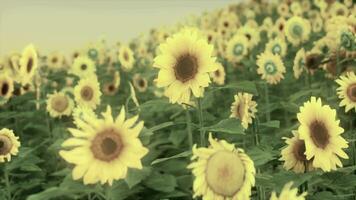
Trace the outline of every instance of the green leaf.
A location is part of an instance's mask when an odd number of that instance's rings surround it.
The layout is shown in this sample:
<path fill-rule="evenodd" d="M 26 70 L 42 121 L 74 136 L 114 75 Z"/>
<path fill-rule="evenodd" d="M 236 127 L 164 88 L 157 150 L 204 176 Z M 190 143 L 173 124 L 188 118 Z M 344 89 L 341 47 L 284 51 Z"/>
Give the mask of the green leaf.
<path fill-rule="evenodd" d="M 216 124 L 209 127 L 203 127 L 202 129 L 206 131 L 219 132 L 221 132 L 231 134 L 245 134 L 244 131 L 244 130 L 239 120 L 234 118 L 228 118 L 230 119 L 225 119 Z"/>
<path fill-rule="evenodd" d="M 61 197 L 67 193 L 68 191 L 65 189 L 57 187 L 52 187 L 47 189 L 42 192 L 35 194 L 31 195 L 26 199 L 29 200 L 49 200 L 57 197 Z"/>
<path fill-rule="evenodd" d="M 143 169 L 142 170 L 136 169 L 129 169 L 128 174 L 125 180 L 125 181 L 130 189 L 141 182 L 143 180 L 148 176 L 149 176 L 151 172 L 151 168 L 147 167 L 143 167 Z"/>
<path fill-rule="evenodd" d="M 145 181 L 145 185 L 150 188 L 157 191 L 169 193 L 173 191 L 177 185 L 177 183 L 175 177 L 172 175 L 166 174 L 154 173 Z"/>
<path fill-rule="evenodd" d="M 158 125 L 154 126 L 147 130 L 150 132 L 154 132 L 162 129 L 168 127 L 172 126 L 175 124 L 172 122 L 166 122 L 162 123 Z"/>
<path fill-rule="evenodd" d="M 254 146 L 250 151 L 249 149 L 248 154 L 254 162 L 255 166 L 260 166 L 274 159 L 275 159 L 275 157 L 273 153 L 271 152 L 272 150 L 265 149 L 261 149 L 263 148 L 261 147 Z"/>
<path fill-rule="evenodd" d="M 272 120 L 272 121 L 261 123 L 258 125 L 270 128 L 280 128 L 280 121 L 278 120 Z"/>
<path fill-rule="evenodd" d="M 180 158 L 184 158 L 190 156 L 191 156 L 191 151 L 185 151 L 183 152 L 178 154 L 170 157 L 157 159 L 152 162 L 151 165 L 154 165 L 168 160 Z"/>

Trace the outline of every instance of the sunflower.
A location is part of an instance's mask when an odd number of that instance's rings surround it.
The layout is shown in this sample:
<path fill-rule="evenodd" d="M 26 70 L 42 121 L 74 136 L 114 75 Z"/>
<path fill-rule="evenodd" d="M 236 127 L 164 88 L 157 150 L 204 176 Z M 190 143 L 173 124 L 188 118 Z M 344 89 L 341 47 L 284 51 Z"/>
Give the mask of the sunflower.
<path fill-rule="evenodd" d="M 281 17 L 277 19 L 274 26 L 278 31 L 279 33 L 279 37 L 285 36 L 286 22 L 285 18 Z"/>
<path fill-rule="evenodd" d="M 240 62 L 248 53 L 249 46 L 248 39 L 244 36 L 246 35 L 237 34 L 229 40 L 227 44 L 226 51 L 226 56 L 230 62 Z"/>
<path fill-rule="evenodd" d="M 296 16 L 302 16 L 303 12 L 302 6 L 301 6 L 300 2 L 295 1 L 290 5 L 290 9 L 293 15 Z"/>
<path fill-rule="evenodd" d="M 271 17 L 265 17 L 262 23 L 262 27 L 261 25 L 260 29 L 261 33 L 263 31 L 268 32 L 273 26 L 273 22 Z"/>
<path fill-rule="evenodd" d="M 213 139 L 210 133 L 209 138 L 210 146 L 207 148 L 204 147 L 198 148 L 194 144 L 193 150 L 192 163 L 187 167 L 192 170 L 192 172 L 195 177 L 193 185 L 194 194 L 194 198 L 202 195 L 204 200 L 225 199 L 249 199 L 251 192 L 251 188 L 255 183 L 255 170 L 253 161 L 246 155 L 242 149 L 235 148 L 234 145 L 222 140 Z"/>
<path fill-rule="evenodd" d="M 257 73 L 261 75 L 263 80 L 264 79 L 270 84 L 276 84 L 280 82 L 284 77 L 284 75 L 283 75 L 286 71 L 285 67 L 280 56 L 275 54 L 273 54 L 270 52 L 265 52 L 263 53 L 256 58 L 258 58 L 257 63 L 258 66 Z"/>
<path fill-rule="evenodd" d="M 212 81 L 219 85 L 224 85 L 225 81 L 225 77 L 226 75 L 224 67 L 219 63 L 216 65 L 218 65 L 218 69 L 215 71 L 214 72 L 210 72 L 210 77 L 214 80 Z"/>
<path fill-rule="evenodd" d="M 12 130 L 10 130 L 6 128 L 2 128 L 0 131 L 0 163 L 6 162 L 7 161 L 11 161 L 11 155 L 17 155 L 18 153 L 18 149 L 20 146 L 19 137 L 15 136 Z"/>
<path fill-rule="evenodd" d="M 35 47 L 31 44 L 27 46 L 26 46 L 22 53 L 22 55 L 20 61 L 20 73 L 22 77 L 22 84 L 26 84 L 33 80 L 32 79 L 37 69 L 38 65 L 38 58 L 37 53 Z"/>
<path fill-rule="evenodd" d="M 323 19 L 319 16 L 317 17 L 313 20 L 311 21 L 312 31 L 316 33 L 321 32 L 323 28 L 324 24 L 324 23 Z"/>
<path fill-rule="evenodd" d="M 0 74 L 0 104 L 4 102 L 2 101 L 6 101 L 11 98 L 12 95 L 14 90 L 14 83 L 10 76 L 6 74 Z"/>
<path fill-rule="evenodd" d="M 266 47 L 265 51 L 268 51 L 274 54 L 277 54 L 283 57 L 285 56 L 287 51 L 287 47 L 286 42 L 282 39 L 277 37 L 277 38 L 274 39 L 269 41 L 266 45 Z"/>
<path fill-rule="evenodd" d="M 237 30 L 237 34 L 240 35 L 245 35 L 246 39 L 247 38 L 249 46 L 249 49 L 251 49 L 256 46 L 257 46 L 260 41 L 260 34 L 258 28 L 254 28 L 250 26 L 245 25 Z"/>
<path fill-rule="evenodd" d="M 125 120 L 125 111 L 123 107 L 117 118 L 113 119 L 110 106 L 108 106 L 106 112 L 102 113 L 103 118 L 99 119 L 95 117 L 87 115 L 83 115 L 83 120 L 78 120 L 78 129 L 70 128 L 67 130 L 74 136 L 64 141 L 62 147 L 66 149 L 59 151 L 61 157 L 68 162 L 75 165 L 72 174 L 74 181 L 83 178 L 84 184 L 93 184 L 99 182 L 103 184 L 107 183 L 111 186 L 114 180 L 124 179 L 127 174 L 128 168 L 142 169 L 141 159 L 148 153 L 148 149 L 144 147 L 138 137 L 143 127 L 143 121 L 137 123 L 138 116 Z"/>
<path fill-rule="evenodd" d="M 208 86 L 210 82 L 209 73 L 215 71 L 217 68 L 215 57 L 212 57 L 213 50 L 213 46 L 209 44 L 204 37 L 198 34 L 197 30 L 188 28 L 186 28 L 181 31 L 168 38 L 165 43 L 161 44 L 159 47 L 159 55 L 154 60 L 153 66 L 160 69 L 156 81 L 158 87 L 167 87 L 164 94 L 169 97 L 171 103 L 188 103 L 192 92 L 195 97 L 202 97 L 204 92 L 204 88 Z"/>
<path fill-rule="evenodd" d="M 140 92 L 145 92 L 147 89 L 147 80 L 139 74 L 135 74 L 133 77 L 133 84 L 136 89 Z"/>
<path fill-rule="evenodd" d="M 119 50 L 119 56 L 118 54 L 119 61 L 123 70 L 125 71 L 129 71 L 133 68 L 134 62 L 134 58 L 132 50 L 126 45 L 121 45 L 120 49 Z"/>
<path fill-rule="evenodd" d="M 339 86 L 337 89 L 337 93 L 341 101 L 339 105 L 341 106 L 345 106 L 345 112 L 347 112 L 351 110 L 351 109 L 355 109 L 356 112 L 356 76 L 354 72 L 348 72 L 346 75 L 340 76 L 340 78 L 336 80 L 336 81 Z"/>
<path fill-rule="evenodd" d="M 95 109 L 100 103 L 101 92 L 100 89 L 100 85 L 96 77 L 95 75 L 95 77 L 91 77 L 83 79 L 81 79 L 77 85 L 76 87 L 75 85 L 74 91 L 75 101 L 80 105 L 87 106 L 93 109 Z"/>
<path fill-rule="evenodd" d="M 284 161 L 284 163 L 283 167 L 287 170 L 292 170 L 296 173 L 304 173 L 313 169 L 311 160 L 307 160 L 305 154 L 305 145 L 304 141 L 299 139 L 299 135 L 297 131 L 292 131 L 294 137 L 290 138 L 284 138 L 287 145 L 281 152 L 281 156 L 280 160 Z"/>
<path fill-rule="evenodd" d="M 90 108 L 86 106 L 83 106 L 79 105 L 75 108 L 74 108 L 72 113 L 73 121 L 76 126 L 80 126 L 80 123 L 83 121 L 87 123 L 89 123 L 89 121 L 85 121 L 86 119 L 97 118 L 97 116 L 94 111 Z"/>
<path fill-rule="evenodd" d="M 55 92 L 55 93 L 48 95 L 47 102 L 47 110 L 49 113 L 51 117 L 56 117 L 69 116 L 71 113 L 74 107 L 74 103 L 72 99 L 67 95 L 65 93 L 59 92 L 60 93 Z"/>
<path fill-rule="evenodd" d="M 81 78 L 82 78 L 93 75 L 95 74 L 96 70 L 95 62 L 92 60 L 87 56 L 78 56 L 74 61 L 72 66 L 69 72 Z"/>
<path fill-rule="evenodd" d="M 279 16 L 286 17 L 288 17 L 290 15 L 289 8 L 288 4 L 284 3 L 280 3 L 277 8 L 277 13 L 278 11 Z"/>
<path fill-rule="evenodd" d="M 297 79 L 299 79 L 300 76 L 303 72 L 305 68 L 306 60 L 306 56 L 304 48 L 301 48 L 297 53 L 294 59 L 294 63 L 293 67 L 294 77 Z"/>
<path fill-rule="evenodd" d="M 272 194 L 270 200 L 305 200 L 305 196 L 307 195 L 307 192 L 303 192 L 302 194 L 298 195 L 298 188 L 292 188 L 293 182 L 289 182 L 283 187 L 282 191 L 279 196 L 280 197 L 277 197 L 276 192 L 272 192 Z"/>
<path fill-rule="evenodd" d="M 309 39 L 309 35 L 311 30 L 311 26 L 309 21 L 300 17 L 296 16 L 292 16 L 286 23 L 285 34 L 289 42 L 296 46 L 300 45 L 303 42 Z"/>
<path fill-rule="evenodd" d="M 300 135 L 300 139 L 305 141 L 306 150 L 305 154 L 308 161 L 313 158 L 313 167 L 320 168 L 324 171 L 336 170 L 336 166 L 342 167 L 342 164 L 339 158 L 340 157 L 348 160 L 348 156 L 342 149 L 348 147 L 348 143 L 341 135 L 345 130 L 339 126 L 340 121 L 336 119 L 336 111 L 332 109 L 327 105 L 322 105 L 321 99 L 318 99 L 312 96 L 310 101 L 304 103 L 297 115 L 300 124 L 298 131 Z"/>
<path fill-rule="evenodd" d="M 239 92 L 238 94 L 234 96 L 235 101 L 232 103 L 231 108 L 231 113 L 230 117 L 238 118 L 241 122 L 242 126 L 246 129 L 248 128 L 248 124 L 252 124 L 252 118 L 255 118 L 255 114 L 257 111 L 256 106 L 257 108 L 257 104 L 256 102 L 252 100 L 253 96 L 252 94 Z"/>
<path fill-rule="evenodd" d="M 213 44 L 214 45 L 217 39 L 217 32 L 213 30 L 207 30 L 203 33 L 205 33 L 205 36 L 209 44 Z"/>
<path fill-rule="evenodd" d="M 103 88 L 103 93 L 106 95 L 112 96 L 116 94 L 118 90 L 118 86 L 117 88 L 113 82 L 108 82 L 104 84 L 102 90 Z"/>
<path fill-rule="evenodd" d="M 50 70 L 57 71 L 63 69 L 64 61 L 64 56 L 58 52 L 52 52 L 52 53 L 48 55 L 46 62 L 47 62 L 47 65 Z"/>

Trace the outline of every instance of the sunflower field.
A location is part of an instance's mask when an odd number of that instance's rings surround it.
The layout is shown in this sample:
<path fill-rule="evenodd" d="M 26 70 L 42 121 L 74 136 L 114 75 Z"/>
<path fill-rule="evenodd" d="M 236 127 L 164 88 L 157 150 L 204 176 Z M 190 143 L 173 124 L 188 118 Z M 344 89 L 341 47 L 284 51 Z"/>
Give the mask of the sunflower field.
<path fill-rule="evenodd" d="M 244 1 L 191 17 L 169 27 L 153 27 L 149 32 L 126 43 L 109 44 L 103 39 L 78 48 L 69 56 L 56 52 L 45 54 L 32 43 L 19 50 L 0 57 L 0 200 L 187 200 L 191 199 L 218 200 L 356 200 L 356 6 L 352 0 L 274 1 Z"/>

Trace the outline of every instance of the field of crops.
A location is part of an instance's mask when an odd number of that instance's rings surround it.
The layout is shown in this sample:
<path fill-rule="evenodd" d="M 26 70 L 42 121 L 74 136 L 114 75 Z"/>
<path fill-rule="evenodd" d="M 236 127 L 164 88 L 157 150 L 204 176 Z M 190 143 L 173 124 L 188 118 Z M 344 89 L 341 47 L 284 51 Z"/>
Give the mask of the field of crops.
<path fill-rule="evenodd" d="M 0 200 L 161 200 L 165 199 L 242 200 L 356 200 L 356 6 L 352 0 L 286 1 L 253 1 L 230 5 L 190 17 L 168 27 L 154 27 L 148 32 L 125 43 L 119 42 L 111 44 L 104 40 L 93 41 L 74 50 L 70 56 L 55 51 L 45 55 L 34 43 L 0 57 Z"/>

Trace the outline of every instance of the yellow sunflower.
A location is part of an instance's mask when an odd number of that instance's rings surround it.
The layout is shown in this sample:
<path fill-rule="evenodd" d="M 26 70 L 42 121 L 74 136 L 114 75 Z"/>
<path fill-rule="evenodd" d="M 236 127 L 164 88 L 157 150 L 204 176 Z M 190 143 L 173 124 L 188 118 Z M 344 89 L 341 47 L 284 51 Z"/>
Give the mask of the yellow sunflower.
<path fill-rule="evenodd" d="M 237 34 L 229 40 L 227 44 L 226 51 L 226 56 L 230 62 L 240 62 L 248 53 L 249 48 L 249 44 L 248 39 L 244 36 L 246 35 L 239 34 Z"/>
<path fill-rule="evenodd" d="M 96 69 L 95 62 L 88 57 L 86 56 L 78 56 L 74 61 L 72 66 L 69 72 L 81 78 L 85 78 L 85 77 L 94 75 L 96 71 Z"/>
<path fill-rule="evenodd" d="M 145 92 L 147 89 L 148 84 L 146 79 L 139 74 L 135 74 L 133 77 L 133 84 L 136 89 L 140 92 Z"/>
<path fill-rule="evenodd" d="M 14 90 L 14 82 L 12 78 L 8 75 L 5 72 L 4 74 L 0 74 L 0 97 L 4 99 L 2 100 L 6 100 L 5 101 L 11 98 L 12 95 Z M 2 101 L 0 98 L 0 105 Z"/>
<path fill-rule="evenodd" d="M 285 141 L 287 145 L 281 152 L 281 156 L 280 160 L 284 161 L 283 167 L 287 170 L 292 170 L 296 173 L 304 173 L 313 169 L 312 165 L 312 161 L 306 159 L 305 150 L 305 145 L 304 141 L 299 139 L 299 135 L 297 131 L 292 131 L 293 135 L 293 137 L 292 138 L 288 138 L 284 137 Z"/>
<path fill-rule="evenodd" d="M 125 45 L 121 45 L 119 51 L 119 55 L 118 55 L 121 66 L 124 71 L 130 71 L 133 67 L 134 63 L 134 59 L 133 52 L 130 48 L 129 46 Z"/>
<path fill-rule="evenodd" d="M 15 136 L 12 130 L 10 130 L 6 128 L 2 128 L 0 131 L 0 163 L 2 163 L 7 161 L 11 161 L 11 156 L 13 155 L 17 155 L 18 153 L 18 149 L 20 146 L 20 144 L 19 137 Z"/>
<path fill-rule="evenodd" d="M 195 177 L 193 185 L 194 194 L 194 198 L 200 196 L 205 200 L 226 199 L 249 199 L 251 194 L 251 187 L 255 185 L 255 169 L 253 161 L 246 155 L 242 149 L 237 148 L 232 144 L 229 143 L 224 140 L 213 139 L 210 133 L 209 138 L 210 146 L 207 148 L 204 147 L 198 148 L 194 145 L 193 150 L 192 163 L 187 167 L 192 170 L 192 172 Z"/>
<path fill-rule="evenodd" d="M 303 42 L 308 40 L 309 39 L 309 35 L 311 30 L 311 26 L 309 21 L 298 16 L 292 16 L 286 23 L 285 34 L 287 38 L 287 40 L 295 46 L 297 46 L 301 44 Z"/>
<path fill-rule="evenodd" d="M 261 75 L 262 79 L 266 80 L 269 84 L 275 84 L 279 83 L 283 78 L 284 80 L 284 75 L 283 75 L 286 71 L 285 67 L 280 56 L 279 55 L 273 54 L 270 52 L 265 52 L 263 53 L 256 58 L 258 58 L 257 63 L 258 66 L 257 73 Z"/>
<path fill-rule="evenodd" d="M 138 116 L 125 120 L 125 111 L 122 107 L 120 114 L 114 119 L 111 112 L 111 107 L 108 105 L 106 112 L 102 113 L 103 118 L 98 118 L 88 115 L 82 115 L 83 120 L 78 119 L 78 129 L 70 128 L 68 130 L 73 136 L 65 141 L 62 145 L 64 149 L 59 152 L 61 157 L 68 162 L 75 165 L 72 174 L 74 181 L 83 178 L 84 184 L 93 184 L 99 182 L 102 184 L 108 183 L 110 186 L 116 180 L 124 179 L 127 174 L 128 168 L 142 169 L 141 159 L 148 153 L 148 149 L 144 147 L 138 137 L 143 127 L 143 121 L 137 122 Z"/>
<path fill-rule="evenodd" d="M 210 82 L 209 73 L 215 71 L 217 68 L 215 57 L 212 57 L 213 50 L 213 46 L 209 44 L 204 37 L 198 34 L 197 30 L 188 28 L 186 28 L 167 39 L 166 42 L 159 46 L 159 55 L 154 60 L 154 67 L 160 68 L 156 82 L 158 87 L 166 87 L 165 94 L 169 98 L 171 103 L 188 103 L 192 92 L 195 97 L 202 97 L 204 92 L 204 88 L 208 86 Z"/>
<path fill-rule="evenodd" d="M 277 54 L 283 57 L 285 56 L 287 51 L 287 47 L 286 42 L 282 39 L 278 37 L 274 38 L 276 39 L 271 40 L 266 44 L 266 48 L 265 51 L 272 52 L 270 53 Z"/>
<path fill-rule="evenodd" d="M 224 67 L 219 63 L 216 65 L 218 65 L 218 69 L 215 71 L 210 73 L 210 77 L 214 80 L 212 81 L 219 85 L 224 85 L 225 81 L 225 77 L 226 75 Z"/>
<path fill-rule="evenodd" d="M 37 53 L 35 47 L 31 44 L 27 46 L 26 46 L 22 53 L 22 55 L 20 61 L 20 69 L 22 80 L 22 84 L 26 84 L 32 81 L 34 75 L 37 69 L 38 65 L 38 58 Z"/>
<path fill-rule="evenodd" d="M 278 35 L 279 37 L 283 37 L 285 36 L 286 22 L 285 18 L 281 17 L 277 19 L 274 26 L 277 31 L 278 29 Z"/>
<path fill-rule="evenodd" d="M 257 46 L 260 41 L 260 34 L 258 28 L 254 28 L 250 26 L 245 25 L 237 30 L 237 34 L 240 35 L 245 35 L 246 39 L 247 38 L 249 46 L 249 49 L 251 49 L 256 46 Z"/>
<path fill-rule="evenodd" d="M 303 72 L 305 68 L 306 60 L 306 56 L 304 48 L 301 48 L 297 53 L 294 59 L 294 63 L 293 67 L 294 77 L 297 79 L 299 79 L 300 76 Z"/>
<path fill-rule="evenodd" d="M 56 71 L 63 69 L 64 65 L 64 56 L 58 52 L 51 52 L 53 53 L 49 54 L 46 60 L 48 68 L 51 70 Z"/>
<path fill-rule="evenodd" d="M 290 9 L 293 15 L 296 16 L 302 16 L 303 12 L 303 10 L 300 2 L 295 1 L 290 5 Z"/>
<path fill-rule="evenodd" d="M 56 117 L 69 116 L 71 113 L 74 107 L 74 103 L 72 99 L 67 95 L 65 93 L 59 92 L 60 93 L 55 92 L 55 93 L 48 95 L 47 102 L 47 110 L 49 113 L 51 117 Z"/>
<path fill-rule="evenodd" d="M 339 105 L 341 106 L 345 106 L 345 112 L 347 112 L 351 110 L 351 109 L 355 109 L 356 112 L 356 76 L 354 72 L 348 72 L 346 75 L 340 76 L 340 78 L 336 80 L 336 81 L 339 86 L 337 89 L 337 93 L 341 101 Z"/>
<path fill-rule="evenodd" d="M 89 123 L 89 121 L 84 121 L 87 119 L 98 118 L 94 111 L 90 108 L 86 106 L 84 106 L 78 105 L 77 107 L 73 109 L 72 115 L 74 124 L 78 127 L 82 121 Z M 87 118 L 86 117 L 87 115 Z"/>
<path fill-rule="evenodd" d="M 253 96 L 252 94 L 239 92 L 238 94 L 234 96 L 235 101 L 232 103 L 231 108 L 231 113 L 230 117 L 238 118 L 241 122 L 242 126 L 246 129 L 248 128 L 248 125 L 252 123 L 252 118 L 255 118 L 255 114 L 257 111 L 256 106 L 257 108 L 257 104 L 256 102 L 252 100 Z"/>
<path fill-rule="evenodd" d="M 339 158 L 340 157 L 348 160 L 348 155 L 341 149 L 348 148 L 348 143 L 341 135 L 345 130 L 339 126 L 340 121 L 336 119 L 336 111 L 332 109 L 327 105 L 322 105 L 321 99 L 318 99 L 312 96 L 310 101 L 304 103 L 297 115 L 297 117 L 300 123 L 298 130 L 301 140 L 304 140 L 306 148 L 306 152 L 305 153 L 307 160 L 313 159 L 313 167 L 320 168 L 324 171 L 336 170 L 336 166 L 342 167 L 343 166 Z"/>
<path fill-rule="evenodd" d="M 91 77 L 83 79 L 81 79 L 77 85 L 76 87 L 75 85 L 74 91 L 75 101 L 80 105 L 87 106 L 90 108 L 95 109 L 100 103 L 101 92 L 100 89 L 100 85 L 96 77 L 95 75 L 95 77 Z"/>
<path fill-rule="evenodd" d="M 277 8 L 277 13 L 278 11 L 279 16 L 286 17 L 290 16 L 289 8 L 288 4 L 284 3 L 280 3 Z"/>
<path fill-rule="evenodd" d="M 276 192 L 272 192 L 272 194 L 270 200 L 305 200 L 305 196 L 307 196 L 307 192 L 303 192 L 302 194 L 298 195 L 298 188 L 292 188 L 293 182 L 289 182 L 283 187 L 282 191 L 279 196 L 280 197 L 277 197 Z"/>

